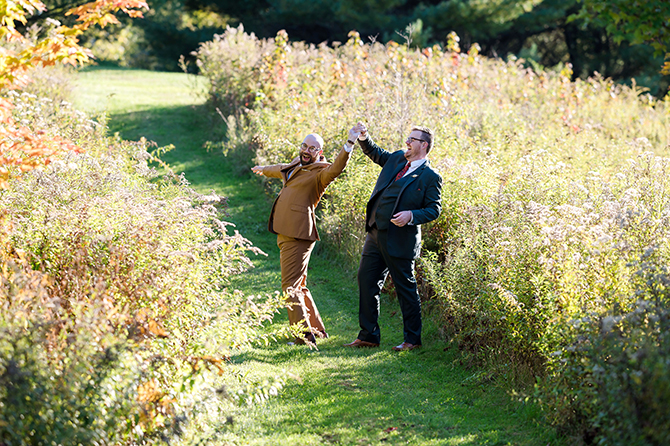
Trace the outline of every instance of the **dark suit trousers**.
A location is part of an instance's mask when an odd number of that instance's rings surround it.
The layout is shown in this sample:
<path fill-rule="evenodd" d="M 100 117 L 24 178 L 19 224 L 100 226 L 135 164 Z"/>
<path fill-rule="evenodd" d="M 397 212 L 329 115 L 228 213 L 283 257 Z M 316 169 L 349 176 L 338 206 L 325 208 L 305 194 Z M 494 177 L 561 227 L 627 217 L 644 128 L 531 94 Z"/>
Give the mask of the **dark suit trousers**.
<path fill-rule="evenodd" d="M 358 336 L 360 340 L 376 343 L 380 343 L 380 328 L 378 324 L 380 305 L 380 294 L 386 277 L 390 273 L 396 290 L 403 317 L 404 328 L 403 333 L 405 342 L 420 345 L 422 324 L 421 319 L 421 308 L 414 271 L 414 260 L 397 258 L 389 255 L 386 247 L 388 231 L 373 229 L 366 237 L 358 272 L 359 294 L 359 322 L 361 329 Z"/>

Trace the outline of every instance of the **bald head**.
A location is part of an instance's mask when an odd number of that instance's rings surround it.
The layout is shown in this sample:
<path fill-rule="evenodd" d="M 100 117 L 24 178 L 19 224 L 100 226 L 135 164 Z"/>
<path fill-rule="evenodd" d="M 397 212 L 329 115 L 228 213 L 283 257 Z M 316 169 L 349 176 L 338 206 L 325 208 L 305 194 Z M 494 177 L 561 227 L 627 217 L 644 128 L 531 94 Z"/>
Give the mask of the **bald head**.
<path fill-rule="evenodd" d="M 303 142 L 309 146 L 317 147 L 321 150 L 322 150 L 324 145 L 324 140 L 319 134 L 313 133 L 306 136 Z"/>
<path fill-rule="evenodd" d="M 323 151 L 324 141 L 322 137 L 319 134 L 313 133 L 306 136 L 302 144 L 299 152 L 300 156 L 300 161 L 302 165 L 310 164 L 318 161 Z"/>

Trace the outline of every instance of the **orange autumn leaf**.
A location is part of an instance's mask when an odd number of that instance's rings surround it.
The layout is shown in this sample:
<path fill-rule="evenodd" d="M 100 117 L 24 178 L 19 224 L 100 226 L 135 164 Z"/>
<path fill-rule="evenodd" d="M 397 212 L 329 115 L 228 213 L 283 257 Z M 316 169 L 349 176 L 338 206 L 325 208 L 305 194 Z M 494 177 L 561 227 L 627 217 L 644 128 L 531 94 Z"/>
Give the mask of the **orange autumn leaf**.
<path fill-rule="evenodd" d="M 145 1 L 131 0 L 97 0 L 67 11 L 65 15 L 75 15 L 80 23 L 72 27 L 64 26 L 57 26 L 52 35 L 42 38 L 18 52 L 0 45 L 0 89 L 7 90 L 20 89 L 30 81 L 28 74 L 30 69 L 40 66 L 48 66 L 60 63 L 76 66 L 87 61 L 93 56 L 89 50 L 80 46 L 77 37 L 89 27 L 96 24 L 103 26 L 119 23 L 114 14 L 121 11 L 133 17 L 142 17 L 141 9 L 148 9 L 148 5 Z M 80 148 L 70 141 L 21 126 L 17 126 L 12 117 L 13 105 L 9 99 L 0 98 L 0 188 L 5 188 L 11 178 L 49 164 L 56 157 L 70 151 L 81 152 Z M 0 40 L 27 42 L 16 28 L 17 23 L 26 24 L 28 17 L 46 10 L 45 4 L 38 0 L 26 0 L 0 1 Z"/>
<path fill-rule="evenodd" d="M 75 65 L 86 62 L 92 56 L 90 52 L 80 46 L 76 37 L 91 26 L 97 24 L 103 27 L 107 25 L 120 23 L 114 15 L 117 11 L 121 11 L 133 17 L 142 17 L 141 9 L 148 9 L 148 5 L 145 1 L 131 0 L 96 0 L 67 11 L 65 15 L 75 15 L 80 23 L 72 27 L 60 26 L 55 29 L 56 37 L 46 37 L 40 40 L 35 44 L 18 53 L 3 48 L 2 53 L 3 58 L 0 62 L 0 88 L 16 89 L 22 87 L 27 81 L 23 74 L 30 69 L 36 66 L 47 66 L 57 62 Z M 19 0 L 15 2 L 0 2 L 0 39 L 26 41 L 16 29 L 16 23 L 26 24 L 28 16 L 46 10 L 44 4 L 38 0 Z"/>

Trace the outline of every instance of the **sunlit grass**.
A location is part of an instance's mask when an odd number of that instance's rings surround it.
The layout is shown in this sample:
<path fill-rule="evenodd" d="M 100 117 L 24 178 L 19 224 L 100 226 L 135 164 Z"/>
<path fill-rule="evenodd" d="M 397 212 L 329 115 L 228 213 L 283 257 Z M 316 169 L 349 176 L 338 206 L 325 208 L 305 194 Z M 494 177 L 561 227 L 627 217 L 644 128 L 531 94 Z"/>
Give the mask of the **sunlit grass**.
<path fill-rule="evenodd" d="M 178 73 L 155 72 L 144 70 L 136 70 L 91 66 L 79 72 L 74 95 L 75 104 L 90 113 L 106 112 L 113 115 L 165 107 L 187 106 L 202 105 L 206 100 L 205 90 L 208 80 L 198 76 Z"/>

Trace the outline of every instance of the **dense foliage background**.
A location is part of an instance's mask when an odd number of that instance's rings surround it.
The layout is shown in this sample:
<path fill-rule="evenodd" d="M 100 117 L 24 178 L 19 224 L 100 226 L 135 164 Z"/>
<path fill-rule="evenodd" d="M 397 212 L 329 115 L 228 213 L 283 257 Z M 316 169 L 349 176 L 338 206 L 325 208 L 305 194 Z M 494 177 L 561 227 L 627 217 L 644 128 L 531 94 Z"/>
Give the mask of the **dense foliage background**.
<path fill-rule="evenodd" d="M 85 39 L 100 61 L 108 61 L 125 66 L 177 70 L 180 56 L 192 61 L 191 53 L 199 44 L 224 31 L 226 26 L 244 25 L 245 29 L 261 37 L 272 37 L 281 29 L 285 29 L 292 40 L 318 44 L 325 41 L 330 47 L 346 41 L 348 32 L 356 29 L 366 43 L 369 37 L 383 43 L 393 40 L 402 43 L 409 36 L 413 46 L 424 47 L 445 43 L 450 32 L 456 32 L 465 51 L 477 42 L 483 54 L 507 59 L 511 57 L 522 58 L 527 66 L 553 67 L 559 64 L 572 64 L 572 77 L 585 79 L 597 72 L 605 77 L 630 84 L 634 77 L 637 84 L 647 88 L 656 96 L 663 96 L 669 87 L 670 77 L 659 74 L 670 40 L 670 6 L 664 1 L 619 0 L 615 2 L 596 0 L 431 0 L 427 1 L 405 0 L 346 1 L 308 0 L 251 0 L 243 2 L 226 0 L 152 0 L 144 21 L 136 22 L 122 18 L 123 25 L 88 34 Z M 44 20 L 45 15 L 67 21 L 63 14 L 69 6 L 85 3 L 68 0 L 47 1 L 48 11 L 43 15 L 32 19 L 37 22 Z"/>

